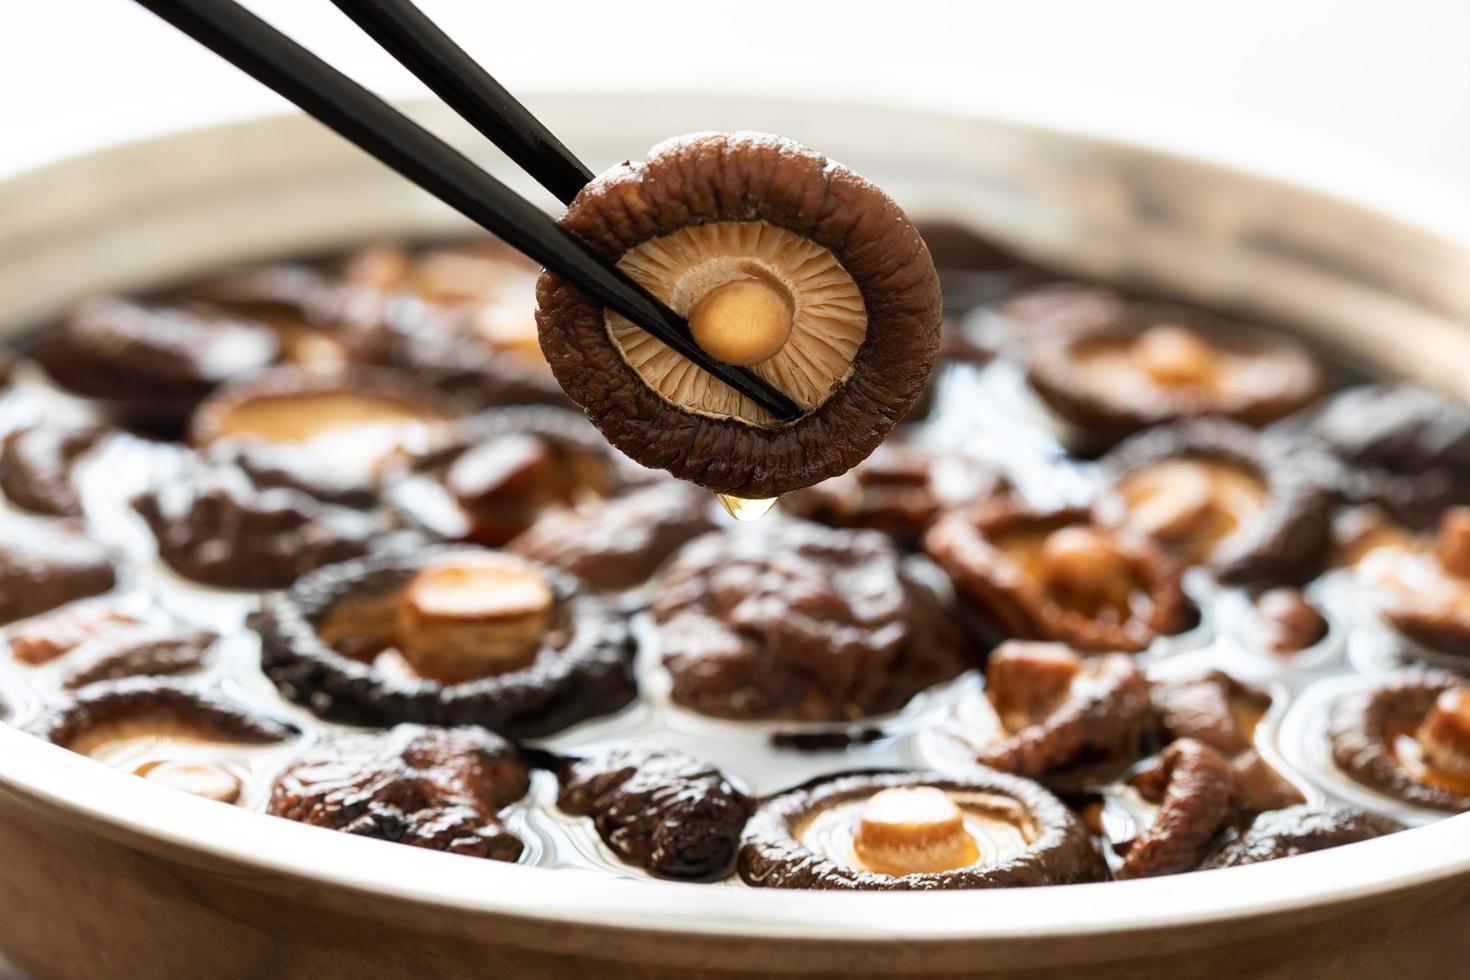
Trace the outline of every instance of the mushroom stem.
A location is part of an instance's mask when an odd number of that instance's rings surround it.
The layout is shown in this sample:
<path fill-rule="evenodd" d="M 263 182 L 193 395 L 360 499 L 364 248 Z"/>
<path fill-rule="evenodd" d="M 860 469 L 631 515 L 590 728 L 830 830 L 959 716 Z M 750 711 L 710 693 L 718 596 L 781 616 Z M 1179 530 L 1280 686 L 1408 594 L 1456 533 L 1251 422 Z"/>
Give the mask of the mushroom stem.
<path fill-rule="evenodd" d="M 913 873 L 934 873 L 967 866 L 978 858 L 978 850 L 974 838 L 966 831 L 961 811 L 945 792 L 934 786 L 890 787 L 875 794 L 863 807 L 854 842 L 857 857 L 873 871 L 898 876 Z"/>
<path fill-rule="evenodd" d="M 781 350 L 791 334 L 794 312 L 790 297 L 775 283 L 763 278 L 752 277 L 729 281 L 711 290 L 700 298 L 690 310 L 688 320 L 693 337 L 702 348 L 721 361 L 738 366 L 753 366 L 767 360 Z"/>
<path fill-rule="evenodd" d="M 398 644 L 406 660 L 417 673 L 451 683 L 516 669 L 532 661 L 550 624 L 554 599 L 550 585 L 534 566 L 505 554 L 490 553 L 452 557 L 423 567 L 408 584 L 399 602 L 396 624 Z"/>

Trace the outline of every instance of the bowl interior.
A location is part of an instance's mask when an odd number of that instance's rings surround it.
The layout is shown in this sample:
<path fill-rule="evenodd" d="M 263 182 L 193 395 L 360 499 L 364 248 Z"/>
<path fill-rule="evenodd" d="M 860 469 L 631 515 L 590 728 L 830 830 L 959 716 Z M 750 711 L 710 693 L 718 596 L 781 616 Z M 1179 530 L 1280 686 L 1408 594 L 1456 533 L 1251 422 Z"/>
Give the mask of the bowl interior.
<path fill-rule="evenodd" d="M 671 96 L 642 97 L 636 117 L 625 116 L 628 95 L 565 94 L 534 99 L 535 109 L 595 170 L 634 156 L 671 133 L 710 128 L 777 131 L 818 147 L 882 185 L 915 217 L 940 216 L 986 229 L 1044 260 L 1080 272 L 1290 324 L 1340 357 L 1462 393 L 1470 374 L 1470 247 L 1446 235 L 1418 228 L 1372 207 L 1345 202 L 1265 177 L 1109 141 L 1007 122 L 845 106 Z M 184 798 L 0 726 L 0 783 L 94 820 L 99 828 L 205 851 L 321 884 L 488 913 L 576 922 L 590 917 L 627 928 L 798 937 L 970 938 L 1143 929 L 1349 899 L 1470 870 L 1470 815 L 1337 851 L 1202 876 L 1108 884 L 1105 902 L 1094 886 L 922 895 L 784 893 L 617 880 L 474 861 L 335 834 Z M 465 229 L 463 220 L 307 119 L 288 115 L 138 142 L 66 162 L 0 183 L 0 333 L 12 335 L 45 320 L 87 292 L 156 287 L 233 262 L 326 251 L 377 236 L 432 236 Z M 413 110 L 521 192 L 552 207 L 554 202 L 438 106 Z"/>

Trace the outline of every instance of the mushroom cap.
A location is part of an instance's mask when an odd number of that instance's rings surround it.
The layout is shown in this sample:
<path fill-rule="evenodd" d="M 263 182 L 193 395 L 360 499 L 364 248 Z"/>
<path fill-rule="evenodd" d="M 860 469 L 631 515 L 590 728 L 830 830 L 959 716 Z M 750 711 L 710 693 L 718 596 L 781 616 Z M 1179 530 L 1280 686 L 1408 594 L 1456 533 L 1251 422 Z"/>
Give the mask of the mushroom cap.
<path fill-rule="evenodd" d="M 593 298 L 548 272 L 538 286 L 540 342 L 557 380 L 611 442 L 638 461 L 722 493 L 763 499 L 837 475 L 870 453 L 919 398 L 938 353 L 942 314 L 939 282 L 926 247 L 903 212 L 879 189 L 838 164 L 789 140 L 754 133 L 705 133 L 676 138 L 654 147 L 645 162 L 623 164 L 590 183 L 572 204 L 561 224 L 598 253 L 620 261 L 641 246 L 689 228 L 711 227 L 705 242 L 728 236 L 736 242 L 724 254 L 731 270 L 749 253 L 765 272 L 787 270 L 800 278 L 803 262 L 821 265 L 833 308 L 861 303 L 866 322 L 859 342 L 847 334 L 841 342 L 857 349 L 834 354 L 836 361 L 851 360 L 846 378 L 817 377 L 808 387 L 774 358 L 757 367 L 808 409 L 798 420 L 781 425 L 734 397 L 704 413 L 677 406 L 639 374 L 627 335 Z M 729 391 L 691 364 L 667 362 L 659 370 L 678 371 L 707 390 Z M 629 272 L 658 285 L 645 249 Z M 793 343 L 804 328 L 800 297 L 817 293 L 798 282 Z M 667 296 L 676 309 L 699 298 Z"/>
<path fill-rule="evenodd" d="M 484 553 L 467 546 L 444 546 L 403 554 L 385 554 L 325 567 L 299 580 L 284 596 L 269 604 L 256 625 L 262 637 L 261 669 L 287 698 L 327 720 L 369 725 L 415 721 L 440 725 L 476 724 L 515 737 L 549 734 L 575 722 L 621 708 L 634 697 L 633 644 L 626 622 L 608 602 L 580 588 L 570 576 L 522 558 L 542 571 L 556 595 L 554 622 L 529 666 L 454 684 L 380 670 L 370 657 L 393 645 L 399 595 L 421 568 L 446 558 Z"/>
<path fill-rule="evenodd" d="M 1188 464 L 1223 467 L 1223 472 L 1203 477 L 1207 483 L 1219 476 L 1225 478 L 1207 488 L 1204 509 L 1222 512 L 1198 522 L 1200 533 L 1160 534 L 1161 542 L 1187 559 L 1204 552 L 1203 562 L 1223 581 L 1235 584 L 1307 577 L 1319 567 L 1328 546 L 1332 497 L 1316 478 L 1315 469 L 1290 447 L 1239 424 L 1223 419 L 1200 419 L 1151 429 L 1124 442 L 1102 459 L 1102 469 L 1114 486 L 1112 503 L 1126 510 L 1130 479 L 1152 471 L 1163 477 L 1189 477 Z M 1193 494 L 1192 489 L 1177 485 L 1176 492 Z M 1160 479 L 1158 490 L 1170 490 Z"/>
<path fill-rule="evenodd" d="M 760 887 L 848 890 L 917 890 L 1016 887 L 1105 880 L 1106 868 L 1080 820 L 1056 796 L 1029 780 L 977 767 L 961 776 L 928 772 L 847 774 L 819 781 L 769 799 L 749 822 L 738 860 L 739 873 L 747 883 Z M 948 871 L 891 875 L 854 867 L 803 844 L 802 831 L 826 810 L 857 805 L 890 788 L 931 787 L 951 795 L 962 808 L 974 806 L 996 814 L 995 824 L 1011 827 L 1002 846 L 981 846 L 978 862 Z"/>
<path fill-rule="evenodd" d="M 1042 287 L 1007 302 L 1002 313 L 1024 328 L 1028 350 L 1028 382 L 1058 416 L 1081 431 L 1087 448 L 1104 447 L 1151 425 L 1206 415 L 1225 416 L 1256 427 L 1266 425 L 1312 402 L 1324 388 L 1324 372 L 1303 346 L 1285 337 L 1248 325 L 1229 322 L 1194 309 L 1131 300 L 1111 290 L 1097 287 L 1066 285 Z"/>

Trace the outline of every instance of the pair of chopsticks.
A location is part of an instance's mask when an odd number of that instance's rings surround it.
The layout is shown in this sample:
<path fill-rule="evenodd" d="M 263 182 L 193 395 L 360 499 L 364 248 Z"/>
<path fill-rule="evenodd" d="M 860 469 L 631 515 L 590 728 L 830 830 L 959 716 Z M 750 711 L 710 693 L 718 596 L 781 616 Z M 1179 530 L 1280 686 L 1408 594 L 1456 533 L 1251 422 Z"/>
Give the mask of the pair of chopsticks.
<path fill-rule="evenodd" d="M 136 0 L 140 4 L 301 108 L 308 114 L 535 261 L 641 327 L 687 359 L 783 421 L 800 416 L 799 405 L 752 371 L 716 360 L 693 341 L 687 321 L 559 226 L 552 218 L 438 138 L 232 0 Z M 332 0 L 361 28 L 559 200 L 568 204 L 592 177 L 587 168 L 538 120 L 408 0 Z"/>

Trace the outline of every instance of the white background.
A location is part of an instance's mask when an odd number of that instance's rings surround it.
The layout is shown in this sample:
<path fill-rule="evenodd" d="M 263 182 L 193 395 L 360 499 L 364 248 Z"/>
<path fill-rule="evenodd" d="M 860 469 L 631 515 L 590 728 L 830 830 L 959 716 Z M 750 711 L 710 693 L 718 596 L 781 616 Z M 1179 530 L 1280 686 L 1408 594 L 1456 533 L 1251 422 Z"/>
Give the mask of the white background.
<path fill-rule="evenodd" d="M 1250 146 L 1253 156 L 1310 159 L 1326 179 L 1339 169 L 1423 194 L 1470 198 L 1470 5 L 1466 0 L 1233 0 L 1065 0 L 826 2 L 756 0 L 580 3 L 563 0 L 421 0 L 421 5 L 513 90 L 578 87 L 731 90 L 886 99 L 930 98 L 947 106 L 989 108 L 1045 120 L 1085 120 L 1095 130 L 1157 133 L 1212 153 Z M 0 173 L 27 167 L 77 150 L 149 132 L 282 108 L 277 98 L 128 0 L 8 0 L 0 36 Z M 325 0 L 250 0 L 248 5 L 345 70 L 389 95 L 406 95 L 422 90 Z"/>

